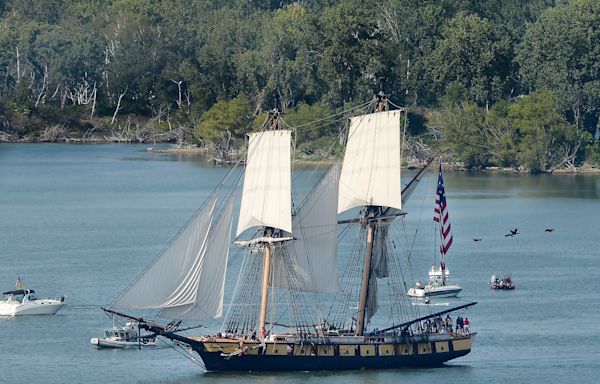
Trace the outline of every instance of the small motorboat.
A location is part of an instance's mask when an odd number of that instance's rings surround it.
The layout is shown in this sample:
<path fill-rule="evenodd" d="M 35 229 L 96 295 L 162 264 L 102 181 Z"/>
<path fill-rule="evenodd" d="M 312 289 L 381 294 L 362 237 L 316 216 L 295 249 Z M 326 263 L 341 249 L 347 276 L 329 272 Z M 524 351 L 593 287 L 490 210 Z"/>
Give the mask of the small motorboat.
<path fill-rule="evenodd" d="M 52 315 L 59 311 L 65 304 L 64 297 L 57 299 L 52 299 L 48 298 L 40 299 L 37 298 L 33 289 L 16 289 L 18 290 L 3 292 L 4 300 L 0 301 L 0 316 L 42 315 Z"/>
<path fill-rule="evenodd" d="M 429 271 L 429 282 L 425 285 L 418 281 L 416 283 L 415 287 L 408 289 L 407 296 L 414 298 L 439 297 L 456 297 L 462 289 L 460 286 L 453 284 L 447 284 L 449 272 L 447 268 L 442 271 L 442 267 L 438 268 L 434 265 L 432 265 Z"/>
<path fill-rule="evenodd" d="M 114 348 L 118 349 L 135 348 L 142 349 L 140 348 L 155 347 L 156 345 L 156 338 L 154 334 L 148 335 L 141 335 L 139 324 L 136 322 L 127 322 L 124 327 L 113 326 L 113 327 L 105 329 L 105 337 L 101 338 L 91 338 L 90 343 L 100 348 Z"/>
<path fill-rule="evenodd" d="M 490 286 L 492 290 L 514 290 L 515 286 L 510 277 L 498 278 L 497 279 L 496 275 L 492 275 L 490 281 Z"/>

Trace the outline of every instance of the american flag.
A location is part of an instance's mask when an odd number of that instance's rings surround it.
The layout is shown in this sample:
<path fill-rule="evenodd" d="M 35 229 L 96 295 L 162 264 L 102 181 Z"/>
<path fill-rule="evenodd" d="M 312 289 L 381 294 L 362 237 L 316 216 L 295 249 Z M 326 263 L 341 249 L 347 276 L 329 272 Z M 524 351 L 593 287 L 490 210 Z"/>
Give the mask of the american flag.
<path fill-rule="evenodd" d="M 441 242 L 440 246 L 441 262 L 441 266 L 442 270 L 445 270 L 444 255 L 448 252 L 453 240 L 447 207 L 443 177 L 442 172 L 441 162 L 440 162 L 438 175 L 438 179 L 436 197 L 436 201 L 433 220 L 439 224 Z"/>

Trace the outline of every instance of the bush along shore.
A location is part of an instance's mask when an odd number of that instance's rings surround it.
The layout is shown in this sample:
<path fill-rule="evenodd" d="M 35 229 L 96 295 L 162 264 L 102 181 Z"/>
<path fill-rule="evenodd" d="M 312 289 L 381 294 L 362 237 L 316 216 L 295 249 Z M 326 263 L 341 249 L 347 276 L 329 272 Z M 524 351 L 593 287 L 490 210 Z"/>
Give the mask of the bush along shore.
<path fill-rule="evenodd" d="M 157 153 L 178 154 L 203 157 L 216 165 L 230 165 L 244 161 L 244 153 L 237 149 L 232 149 L 225 153 L 218 151 L 212 144 L 200 145 L 196 143 L 187 143 L 180 140 L 181 136 L 185 137 L 185 132 L 163 133 L 155 134 L 149 129 L 131 129 L 126 132 L 115 133 L 109 130 L 92 129 L 84 133 L 78 132 L 73 133 L 65 129 L 58 129 L 54 127 L 47 127 L 41 135 L 19 136 L 14 133 L 7 133 L 0 130 L 0 143 L 57 143 L 80 144 L 102 144 L 115 143 L 148 144 L 148 151 Z M 487 166 L 483 167 L 468 167 L 466 163 L 459 161 L 457 155 L 450 150 L 445 150 L 443 156 L 442 167 L 447 170 L 475 172 L 521 173 L 522 174 L 531 173 L 531 170 L 522 166 L 512 167 Z M 418 150 L 407 148 L 408 156 L 403 163 L 403 167 L 409 169 L 419 169 L 425 165 L 428 158 L 438 151 L 443 143 L 439 143 L 435 150 L 417 140 L 408 140 L 417 143 Z M 301 165 L 332 164 L 335 155 L 327 156 L 308 155 L 297 150 L 294 154 L 296 165 Z M 590 165 L 586 163 L 581 166 L 556 168 L 546 173 L 563 174 L 581 173 L 586 174 L 600 174 L 600 167 Z M 52 135 L 47 134 L 52 131 Z"/>

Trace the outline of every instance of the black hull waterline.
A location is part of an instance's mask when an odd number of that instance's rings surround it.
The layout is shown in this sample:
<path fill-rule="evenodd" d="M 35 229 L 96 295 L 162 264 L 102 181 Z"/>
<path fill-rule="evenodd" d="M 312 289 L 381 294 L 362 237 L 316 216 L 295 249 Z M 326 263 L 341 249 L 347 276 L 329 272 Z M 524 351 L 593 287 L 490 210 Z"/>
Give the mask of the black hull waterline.
<path fill-rule="evenodd" d="M 471 334 L 460 337 L 436 341 L 406 344 L 391 343 L 373 344 L 346 345 L 342 347 L 356 349 L 358 355 L 340 355 L 341 350 L 340 346 L 316 344 L 320 347 L 328 347 L 336 349 L 336 354 L 331 356 L 313 355 L 295 355 L 290 351 L 284 354 L 270 354 L 277 351 L 277 344 L 267 342 L 265 353 L 256 347 L 243 353 L 240 347 L 233 353 L 225 353 L 232 350 L 230 342 L 186 340 L 186 344 L 201 357 L 205 367 L 208 371 L 330 371 L 373 369 L 393 369 L 415 367 L 432 367 L 439 366 L 450 360 L 467 355 L 471 349 Z M 382 355 L 375 351 L 382 351 L 385 346 L 391 355 Z M 360 347 L 371 348 L 366 357 Z M 286 349 L 287 344 L 279 344 L 280 352 Z M 396 354 L 401 349 L 405 350 L 403 354 Z M 299 344 L 295 344 L 294 348 L 302 348 Z"/>
<path fill-rule="evenodd" d="M 438 353 L 428 356 L 419 355 L 413 356 L 387 356 L 369 357 L 355 356 L 351 357 L 335 356 L 328 357 L 320 356 L 269 356 L 265 355 L 247 356 L 225 358 L 214 352 L 196 352 L 200 354 L 207 370 L 212 371 L 331 371 L 373 369 L 391 369 L 415 367 L 432 367 L 439 366 L 448 361 L 466 355 L 470 351 L 457 351 L 442 353 Z"/>

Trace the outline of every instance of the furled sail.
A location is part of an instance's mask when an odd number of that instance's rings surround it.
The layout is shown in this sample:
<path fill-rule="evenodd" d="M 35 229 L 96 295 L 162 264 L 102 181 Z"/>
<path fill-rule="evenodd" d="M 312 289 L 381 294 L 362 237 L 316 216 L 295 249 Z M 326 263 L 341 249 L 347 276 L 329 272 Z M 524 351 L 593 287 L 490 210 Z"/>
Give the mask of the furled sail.
<path fill-rule="evenodd" d="M 378 286 L 377 279 L 373 276 L 371 276 L 368 287 L 365 312 L 366 310 L 366 316 L 367 323 L 371 319 L 378 310 Z"/>
<path fill-rule="evenodd" d="M 210 238 L 203 259 L 198 261 L 201 263 L 197 277 L 197 287 L 195 293 L 195 299 L 193 303 L 172 307 L 165 308 L 160 314 L 161 317 L 175 319 L 192 319 L 196 320 L 214 317 L 221 317 L 223 305 L 225 276 L 231 235 L 234 199 L 232 194 L 226 207 L 218 221 L 210 230 Z"/>
<path fill-rule="evenodd" d="M 400 158 L 400 111 L 396 110 L 358 116 L 351 119 L 349 133 L 340 180 L 338 207 L 339 213 L 358 206 L 370 205 L 392 207 L 401 209 Z"/>
<path fill-rule="evenodd" d="M 337 241 L 336 231 L 337 223 L 337 205 L 339 178 L 341 167 L 340 162 L 336 162 L 322 178 L 317 185 L 302 203 L 292 220 L 292 227 L 297 240 L 276 249 L 274 261 L 274 272 L 273 285 L 281 287 L 292 287 L 309 292 L 338 292 L 340 289 L 337 277 L 338 275 L 336 255 Z M 295 279 L 291 285 L 289 279 Z M 294 276 L 289 276 L 290 272 Z"/>
<path fill-rule="evenodd" d="M 198 278 L 203 267 L 203 261 L 206 255 L 208 242 L 208 235 L 212 223 L 214 210 L 216 203 L 216 194 L 214 194 L 195 214 L 182 229 L 169 245 L 125 291 L 113 301 L 110 308 L 141 309 L 163 309 L 169 307 L 194 303 L 197 294 Z"/>
<path fill-rule="evenodd" d="M 258 226 L 263 226 L 276 228 L 292 233 L 291 206 L 291 130 L 273 130 L 250 134 L 247 160 L 244 179 L 243 192 L 236 237 L 247 229 Z"/>
<path fill-rule="evenodd" d="M 367 293 L 366 308 L 366 314 L 367 322 L 378 311 L 378 285 L 377 278 L 384 278 L 389 277 L 389 264 L 388 243 L 389 230 L 388 225 L 380 225 L 375 228 L 373 247 L 373 251 L 371 273 L 369 277 L 369 284 Z"/>

